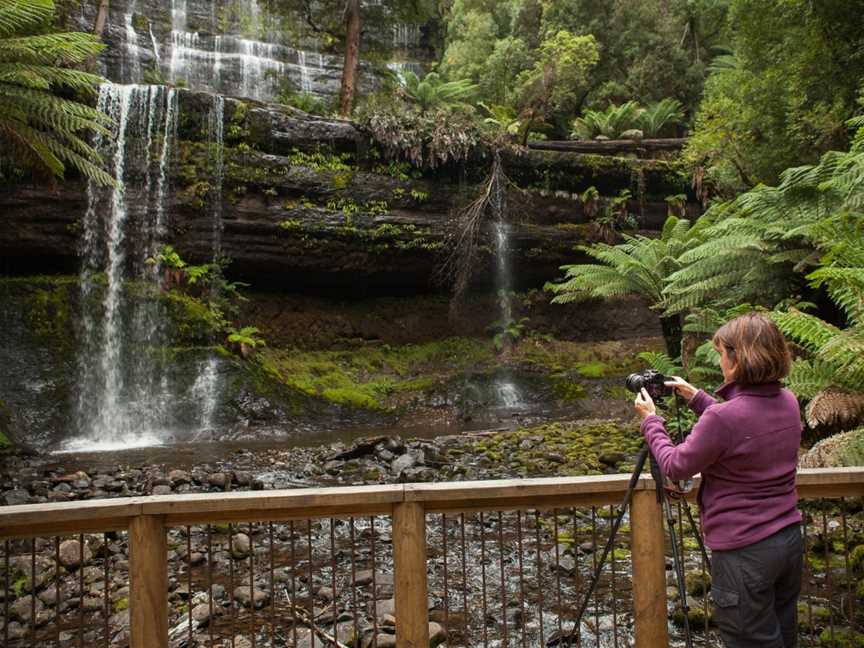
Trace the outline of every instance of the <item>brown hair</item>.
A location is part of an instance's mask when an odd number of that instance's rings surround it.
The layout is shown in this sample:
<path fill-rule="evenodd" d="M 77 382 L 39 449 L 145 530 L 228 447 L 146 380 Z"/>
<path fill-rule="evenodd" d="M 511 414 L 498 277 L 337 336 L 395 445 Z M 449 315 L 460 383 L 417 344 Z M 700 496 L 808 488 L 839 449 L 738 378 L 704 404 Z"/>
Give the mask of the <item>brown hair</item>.
<path fill-rule="evenodd" d="M 734 377 L 736 382 L 742 384 L 762 384 L 780 381 L 788 374 L 791 364 L 791 354 L 785 339 L 775 323 L 763 314 L 753 312 L 738 317 L 726 323 L 715 333 L 712 340 L 716 348 L 725 347 L 728 356 L 736 365 Z"/>

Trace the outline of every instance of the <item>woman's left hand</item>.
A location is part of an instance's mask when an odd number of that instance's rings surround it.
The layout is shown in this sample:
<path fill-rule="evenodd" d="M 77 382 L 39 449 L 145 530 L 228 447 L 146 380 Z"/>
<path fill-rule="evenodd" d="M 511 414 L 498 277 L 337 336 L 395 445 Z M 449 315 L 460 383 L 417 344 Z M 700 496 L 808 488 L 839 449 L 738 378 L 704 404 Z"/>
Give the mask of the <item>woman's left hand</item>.
<path fill-rule="evenodd" d="M 643 387 L 634 402 L 634 406 L 637 413 L 641 418 L 643 420 L 649 416 L 656 414 L 656 407 L 651 397 Z"/>

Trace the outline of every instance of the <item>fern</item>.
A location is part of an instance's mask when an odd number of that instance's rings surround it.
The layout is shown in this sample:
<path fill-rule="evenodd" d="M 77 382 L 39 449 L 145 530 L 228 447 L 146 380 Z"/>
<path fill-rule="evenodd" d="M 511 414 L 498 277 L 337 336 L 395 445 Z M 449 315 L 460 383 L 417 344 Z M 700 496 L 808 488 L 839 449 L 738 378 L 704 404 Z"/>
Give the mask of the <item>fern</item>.
<path fill-rule="evenodd" d="M 658 352 L 649 352 L 637 353 L 637 357 L 643 360 L 653 369 L 666 376 L 681 375 L 684 373 L 682 368 L 671 358 L 666 353 Z"/>
<path fill-rule="evenodd" d="M 103 81 L 102 77 L 68 67 L 84 63 L 104 48 L 93 35 L 80 33 L 41 33 L 51 21 L 55 7 L 51 0 L 7 0 L 0 8 L 0 138 L 6 147 L 3 157 L 10 158 L 12 162 L 51 177 L 62 178 L 70 165 L 83 176 L 100 184 L 109 185 L 115 182 L 103 169 L 98 153 L 85 141 L 88 133 L 108 134 L 106 128 L 111 122 L 107 116 L 82 103 L 54 95 L 54 89 L 63 88 L 79 92 L 87 92 Z"/>

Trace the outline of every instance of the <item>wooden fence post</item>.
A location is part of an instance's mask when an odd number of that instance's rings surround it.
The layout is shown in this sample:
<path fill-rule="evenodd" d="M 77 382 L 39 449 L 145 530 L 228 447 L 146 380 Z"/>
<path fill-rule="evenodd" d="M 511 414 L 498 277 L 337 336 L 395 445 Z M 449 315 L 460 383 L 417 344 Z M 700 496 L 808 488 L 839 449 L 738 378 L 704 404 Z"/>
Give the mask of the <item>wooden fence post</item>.
<path fill-rule="evenodd" d="M 665 543 L 662 512 L 654 490 L 639 490 L 634 493 L 630 510 L 632 565 L 632 581 L 636 648 L 656 648 L 668 646 L 667 607 L 665 564 Z"/>
<path fill-rule="evenodd" d="M 132 518 L 129 527 L 129 563 L 130 585 L 129 607 L 130 613 L 130 648 L 168 648 L 168 612 L 167 543 L 163 517 L 158 515 L 140 515 Z"/>
<path fill-rule="evenodd" d="M 393 505 L 393 535 L 396 632 L 396 648 L 428 648 L 429 644 L 425 512 L 424 507 L 421 503 L 407 502 Z"/>

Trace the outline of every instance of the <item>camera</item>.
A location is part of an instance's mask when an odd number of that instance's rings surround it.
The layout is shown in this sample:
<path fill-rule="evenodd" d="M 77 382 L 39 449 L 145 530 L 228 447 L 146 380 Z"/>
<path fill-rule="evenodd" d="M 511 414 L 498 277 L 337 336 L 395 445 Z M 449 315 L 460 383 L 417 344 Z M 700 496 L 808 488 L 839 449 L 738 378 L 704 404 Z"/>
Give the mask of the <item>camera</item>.
<path fill-rule="evenodd" d="M 651 368 L 639 373 L 633 373 L 628 376 L 625 381 L 626 388 L 632 392 L 638 394 L 643 387 L 654 401 L 672 394 L 672 389 L 668 387 L 664 384 L 669 378 Z"/>

